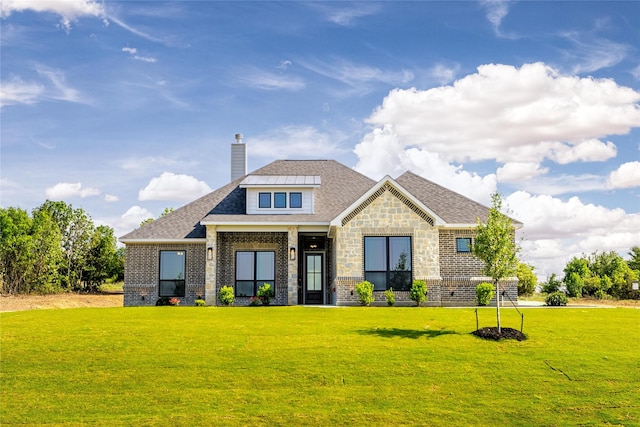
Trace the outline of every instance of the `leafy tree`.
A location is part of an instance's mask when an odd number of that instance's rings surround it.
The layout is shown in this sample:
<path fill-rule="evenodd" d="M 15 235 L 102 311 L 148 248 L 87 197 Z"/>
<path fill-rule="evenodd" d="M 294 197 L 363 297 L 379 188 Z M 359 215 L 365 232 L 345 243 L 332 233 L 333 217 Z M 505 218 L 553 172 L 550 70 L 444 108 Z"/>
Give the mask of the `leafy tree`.
<path fill-rule="evenodd" d="M 61 256 L 61 250 L 59 244 L 59 231 L 47 213 L 39 214 L 31 218 L 26 211 L 19 208 L 9 208 L 0 210 L 0 275 L 2 279 L 2 291 L 8 293 L 53 292 L 57 287 L 57 266 Z"/>
<path fill-rule="evenodd" d="M 160 215 L 160 217 L 163 217 L 173 212 L 175 208 L 171 207 L 166 207 Z M 142 221 L 141 221 L 140 225 L 141 227 L 148 224 L 153 222 L 154 220 L 154 218 L 148 218 Z"/>
<path fill-rule="evenodd" d="M 84 290 L 88 291 L 95 291 L 107 279 L 114 276 L 117 260 L 117 249 L 116 240 L 113 229 L 107 226 L 101 225 L 95 229 L 91 238 L 91 246 L 87 256 L 84 272 L 85 282 Z"/>
<path fill-rule="evenodd" d="M 518 261 L 517 256 L 519 249 L 515 242 L 515 229 L 511 219 L 501 212 L 502 206 L 502 200 L 499 194 L 495 192 L 492 196 L 492 206 L 489 211 L 487 223 L 483 224 L 478 220 L 475 242 L 472 248 L 473 254 L 485 263 L 483 273 L 492 278 L 496 291 L 496 299 L 498 332 L 501 333 L 500 307 L 500 296 L 499 281 L 504 278 L 515 276 Z"/>
<path fill-rule="evenodd" d="M 569 297 L 580 297 L 583 295 L 583 291 L 585 284 L 585 280 L 592 276 L 588 265 L 588 261 L 584 258 L 579 258 L 575 257 L 564 267 L 564 272 L 565 276 L 563 280 Z"/>
<path fill-rule="evenodd" d="M 34 211 L 34 215 L 39 212 L 43 211 L 48 212 L 56 224 L 57 224 L 61 234 L 61 241 L 64 257 L 64 262 L 60 269 L 62 276 L 63 285 L 70 289 L 82 289 L 83 275 L 86 265 L 88 253 L 91 247 L 91 238 L 94 228 L 93 223 L 83 209 L 79 208 L 75 209 L 71 206 L 61 201 L 52 201 L 48 200 Z"/>
<path fill-rule="evenodd" d="M 631 292 L 631 284 L 633 280 L 637 280 L 638 274 L 632 270 L 620 255 L 613 251 L 608 252 L 594 253 L 589 257 L 589 268 L 593 275 L 600 278 L 600 292 L 596 289 L 594 295 L 600 297 L 607 294 L 620 298 L 627 298 Z"/>
<path fill-rule="evenodd" d="M 534 273 L 534 267 L 528 264 L 518 262 L 516 270 L 516 274 L 518 278 L 518 295 L 532 295 L 535 290 L 537 283 L 537 277 Z"/>
<path fill-rule="evenodd" d="M 635 270 L 640 272 L 640 246 L 633 246 L 628 254 L 631 258 L 630 259 L 627 263 L 630 268 L 630 269 Z"/>
<path fill-rule="evenodd" d="M 562 282 L 558 279 L 556 274 L 552 273 L 549 277 L 545 283 L 543 283 L 542 290 L 543 293 L 545 293 L 549 294 L 555 292 L 557 292 L 560 288 L 562 284 Z"/>

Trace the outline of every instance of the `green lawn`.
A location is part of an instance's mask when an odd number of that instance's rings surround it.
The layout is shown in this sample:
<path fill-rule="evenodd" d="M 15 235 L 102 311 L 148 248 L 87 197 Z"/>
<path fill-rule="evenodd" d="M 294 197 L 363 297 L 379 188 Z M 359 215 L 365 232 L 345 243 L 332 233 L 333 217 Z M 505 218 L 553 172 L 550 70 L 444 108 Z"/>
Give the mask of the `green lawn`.
<path fill-rule="evenodd" d="M 640 309 L 524 308 L 526 341 L 487 342 L 469 334 L 475 329 L 474 309 L 416 308 L 330 308 L 280 307 L 237 308 L 157 307 L 48 310 L 1 313 L 0 424 L 101 425 L 316 425 L 532 425 L 640 425 Z M 521 320 L 514 309 L 502 309 L 503 326 L 519 328 Z M 495 325 L 495 308 L 480 309 L 480 327 Z"/>

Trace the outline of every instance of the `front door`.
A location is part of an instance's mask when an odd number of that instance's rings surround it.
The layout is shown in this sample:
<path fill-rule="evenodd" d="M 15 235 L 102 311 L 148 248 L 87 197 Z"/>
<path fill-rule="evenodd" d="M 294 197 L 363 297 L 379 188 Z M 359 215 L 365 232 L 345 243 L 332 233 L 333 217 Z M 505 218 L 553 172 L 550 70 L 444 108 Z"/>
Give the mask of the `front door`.
<path fill-rule="evenodd" d="M 304 260 L 304 304 L 323 304 L 323 253 L 305 253 Z"/>

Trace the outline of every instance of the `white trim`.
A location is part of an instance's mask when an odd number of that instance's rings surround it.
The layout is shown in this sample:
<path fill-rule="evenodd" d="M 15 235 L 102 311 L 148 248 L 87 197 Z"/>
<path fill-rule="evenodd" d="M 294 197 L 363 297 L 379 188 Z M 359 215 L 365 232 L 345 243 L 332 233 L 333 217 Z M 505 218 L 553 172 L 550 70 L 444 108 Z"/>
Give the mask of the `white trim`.
<path fill-rule="evenodd" d="M 442 226 L 446 224 L 446 222 L 425 205 L 417 199 L 408 191 L 387 174 L 375 185 L 371 188 L 357 200 L 345 209 L 331 221 L 330 225 L 341 227 L 341 223 L 343 218 L 355 209 L 383 186 L 387 183 L 394 187 L 417 206 L 433 218 L 435 222 L 434 226 Z"/>
<path fill-rule="evenodd" d="M 282 224 L 266 223 L 260 224 L 238 223 L 227 223 L 223 224 L 217 223 L 216 232 L 288 232 L 290 226 L 294 226 L 298 227 L 298 232 L 312 232 L 327 233 L 329 229 L 329 225 L 326 223 L 310 224 Z"/>
<path fill-rule="evenodd" d="M 150 238 L 144 239 L 117 239 L 122 243 L 159 243 L 157 244 L 166 243 L 206 243 L 206 238 L 197 238 L 175 239 L 168 239 L 160 238 L 156 239 Z"/>

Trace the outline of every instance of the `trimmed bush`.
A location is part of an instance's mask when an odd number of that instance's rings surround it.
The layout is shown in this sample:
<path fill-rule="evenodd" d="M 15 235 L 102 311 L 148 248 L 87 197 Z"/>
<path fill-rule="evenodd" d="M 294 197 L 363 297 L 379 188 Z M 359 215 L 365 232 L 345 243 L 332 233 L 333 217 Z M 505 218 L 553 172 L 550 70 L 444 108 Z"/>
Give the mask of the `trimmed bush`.
<path fill-rule="evenodd" d="M 494 286 L 492 283 L 484 282 L 476 285 L 476 296 L 478 305 L 483 306 L 487 306 L 492 298 L 494 297 Z"/>
<path fill-rule="evenodd" d="M 416 302 L 416 306 L 420 306 L 422 302 L 426 301 L 427 295 L 427 289 L 426 282 L 422 280 L 414 280 L 411 287 L 410 292 L 410 299 Z"/>
<path fill-rule="evenodd" d="M 199 307 L 204 306 L 206 305 L 206 301 L 203 299 L 196 299 L 195 301 L 195 305 Z"/>
<path fill-rule="evenodd" d="M 218 301 L 222 304 L 227 306 L 233 304 L 235 300 L 234 290 L 233 287 L 229 286 L 222 286 L 218 294 Z"/>
<path fill-rule="evenodd" d="M 270 283 L 265 283 L 258 289 L 257 296 L 261 301 L 263 305 L 270 305 L 271 300 L 274 296 L 274 292 L 271 287 Z"/>
<path fill-rule="evenodd" d="M 358 296 L 360 304 L 364 306 L 369 306 L 374 300 L 373 293 L 374 285 L 368 281 L 364 281 L 356 284 L 356 292 Z"/>
<path fill-rule="evenodd" d="M 392 306 L 395 305 L 396 299 L 395 294 L 392 287 L 384 292 L 385 298 L 386 296 L 387 304 L 388 306 Z"/>
<path fill-rule="evenodd" d="M 568 299 L 565 293 L 561 291 L 557 291 L 552 293 L 551 293 L 547 296 L 545 300 L 545 304 L 548 306 L 566 306 L 568 302 Z"/>

